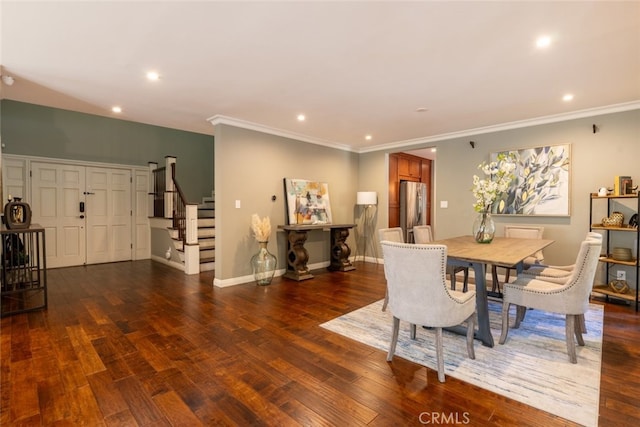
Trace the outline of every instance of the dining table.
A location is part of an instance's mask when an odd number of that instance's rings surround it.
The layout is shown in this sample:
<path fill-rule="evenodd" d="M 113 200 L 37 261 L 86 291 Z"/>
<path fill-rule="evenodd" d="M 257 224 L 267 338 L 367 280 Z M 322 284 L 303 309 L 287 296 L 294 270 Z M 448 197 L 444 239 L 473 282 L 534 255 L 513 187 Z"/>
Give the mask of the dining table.
<path fill-rule="evenodd" d="M 478 328 L 475 334 L 475 338 L 480 340 L 485 346 L 493 347 L 494 343 L 490 328 L 487 287 L 486 286 L 486 265 L 489 264 L 497 266 L 514 268 L 518 274 L 522 273 L 524 266 L 524 259 L 552 244 L 554 240 L 542 239 L 533 239 L 496 237 L 489 243 L 478 243 L 473 236 L 468 235 L 432 241 L 432 244 L 447 245 L 447 261 L 448 265 L 473 268 L 476 294 L 476 308 L 478 320 Z M 466 329 L 462 326 L 451 328 L 454 332 L 466 334 Z"/>

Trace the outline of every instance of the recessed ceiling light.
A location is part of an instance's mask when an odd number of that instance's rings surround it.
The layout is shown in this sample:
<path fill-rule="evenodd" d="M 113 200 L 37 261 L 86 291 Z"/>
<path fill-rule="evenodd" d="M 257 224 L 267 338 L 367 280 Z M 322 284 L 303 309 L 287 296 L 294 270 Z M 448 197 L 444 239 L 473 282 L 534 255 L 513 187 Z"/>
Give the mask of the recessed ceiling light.
<path fill-rule="evenodd" d="M 545 36 L 541 36 L 536 39 L 536 46 L 541 49 L 544 48 L 548 47 L 551 43 L 551 37 L 549 36 L 543 35 Z"/>
<path fill-rule="evenodd" d="M 420 107 L 416 109 L 416 112 L 425 112 L 429 110 L 425 107 Z"/>
<path fill-rule="evenodd" d="M 305 115 L 304 114 L 300 114 L 297 116 L 297 120 L 301 122 L 305 121 L 306 119 Z"/>
<path fill-rule="evenodd" d="M 372 135 L 367 135 L 366 134 L 365 139 L 369 141 L 370 140 L 372 140 Z"/>
<path fill-rule="evenodd" d="M 437 148 L 433 147 L 435 148 L 431 148 L 431 152 L 436 152 L 437 150 Z"/>
<path fill-rule="evenodd" d="M 122 108 L 119 106 L 115 106 L 111 108 L 114 113 L 120 113 L 122 112 Z"/>
<path fill-rule="evenodd" d="M 567 102 L 573 100 L 574 96 L 573 94 L 565 94 L 562 99 L 563 101 Z"/>
<path fill-rule="evenodd" d="M 148 80 L 155 81 L 159 80 L 160 76 L 158 72 L 154 71 L 148 71 L 146 75 Z"/>

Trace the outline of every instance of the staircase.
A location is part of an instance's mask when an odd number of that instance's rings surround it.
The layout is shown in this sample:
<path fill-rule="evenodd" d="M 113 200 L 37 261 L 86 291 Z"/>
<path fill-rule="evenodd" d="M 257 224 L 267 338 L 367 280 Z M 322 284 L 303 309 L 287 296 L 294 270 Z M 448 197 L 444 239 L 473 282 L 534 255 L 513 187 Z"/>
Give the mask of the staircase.
<path fill-rule="evenodd" d="M 203 197 L 203 203 L 198 206 L 198 240 L 200 248 L 200 271 L 207 271 L 214 270 L 215 266 L 215 203 L 213 197 Z"/>
<path fill-rule="evenodd" d="M 204 197 L 201 204 L 198 205 L 198 242 L 200 254 L 200 271 L 210 271 L 215 269 L 215 203 L 213 197 Z M 183 243 L 179 236 L 178 230 L 169 226 L 169 232 L 172 239 L 174 246 L 178 253 L 183 263 L 185 259 Z"/>
<path fill-rule="evenodd" d="M 153 177 L 150 183 L 150 204 L 153 208 L 152 217 L 170 220 L 171 224 L 167 228 L 173 247 L 166 252 L 165 257 L 169 264 L 177 264 L 175 257 L 176 251 L 186 274 L 194 274 L 215 269 L 215 197 L 204 197 L 199 205 L 188 203 L 184 194 L 176 179 L 176 158 L 172 156 L 165 156 L 165 167 L 157 168 L 158 164 L 154 162 L 149 162 L 149 167 Z M 173 256 L 174 261 L 170 261 Z"/>

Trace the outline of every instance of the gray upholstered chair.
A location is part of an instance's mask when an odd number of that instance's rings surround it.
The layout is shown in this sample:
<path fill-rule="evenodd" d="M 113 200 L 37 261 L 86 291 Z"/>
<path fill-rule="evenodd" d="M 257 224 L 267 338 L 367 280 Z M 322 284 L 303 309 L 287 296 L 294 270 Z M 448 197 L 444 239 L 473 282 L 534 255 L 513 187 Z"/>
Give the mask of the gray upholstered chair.
<path fill-rule="evenodd" d="M 526 226 L 504 225 L 504 236 L 510 238 L 543 239 L 544 226 Z M 532 266 L 540 264 L 544 261 L 544 256 L 541 250 L 523 260 L 524 269 L 528 269 Z M 499 292 L 497 266 L 493 265 L 492 268 L 492 278 L 493 282 L 492 287 L 492 291 Z M 509 282 L 511 269 L 505 267 L 505 283 Z"/>
<path fill-rule="evenodd" d="M 430 225 L 421 225 L 419 226 L 414 226 L 413 229 L 414 242 L 417 244 L 427 244 L 433 242 L 433 233 Z M 463 286 L 463 292 L 466 292 L 468 288 L 469 271 L 468 267 L 463 267 L 447 266 L 447 273 L 450 275 L 451 289 L 455 290 L 456 286 L 456 275 L 459 271 L 464 273 Z"/>
<path fill-rule="evenodd" d="M 561 285 L 552 282 L 521 276 L 512 283 L 504 283 L 504 290 L 502 316 L 502 331 L 499 343 L 504 344 L 508 335 L 509 321 L 509 310 L 511 303 L 517 306 L 515 323 L 514 328 L 518 328 L 527 308 L 532 308 L 566 315 L 566 342 L 570 363 L 577 363 L 574 335 L 579 345 L 584 345 L 583 334 L 580 322 L 589 305 L 589 297 L 594 280 L 603 241 L 596 239 L 587 239 L 581 243 L 575 266 L 567 280 Z"/>
<path fill-rule="evenodd" d="M 440 382 L 445 382 L 442 337 L 442 328 L 456 326 L 462 323 L 467 324 L 467 351 L 470 358 L 475 359 L 473 343 L 475 324 L 475 291 L 464 292 L 449 290 L 446 280 L 447 248 L 443 245 L 432 245 L 412 244 L 383 241 L 381 243 L 384 259 L 384 266 L 389 298 L 389 309 L 393 317 L 393 329 L 391 345 L 387 357 L 387 361 L 392 361 L 398 339 L 399 325 L 400 320 L 411 323 L 411 338 L 415 339 L 416 325 L 434 328 L 436 336 L 436 353 L 438 376 Z"/>
<path fill-rule="evenodd" d="M 386 228 L 378 229 L 378 237 L 380 242 L 385 241 L 390 241 L 395 242 L 404 243 L 404 236 L 402 228 L 398 227 L 391 228 Z M 385 296 L 383 304 L 382 311 L 386 311 L 388 303 L 388 291 L 387 289 Z"/>

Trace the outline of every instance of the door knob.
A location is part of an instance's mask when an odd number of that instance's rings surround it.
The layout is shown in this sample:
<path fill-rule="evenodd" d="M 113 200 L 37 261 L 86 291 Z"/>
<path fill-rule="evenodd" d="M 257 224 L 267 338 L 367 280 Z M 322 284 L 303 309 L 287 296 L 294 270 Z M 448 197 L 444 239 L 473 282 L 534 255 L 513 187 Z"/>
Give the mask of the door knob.
<path fill-rule="evenodd" d="M 78 218 L 83 219 L 86 217 L 84 215 L 79 215 L 81 216 Z"/>

